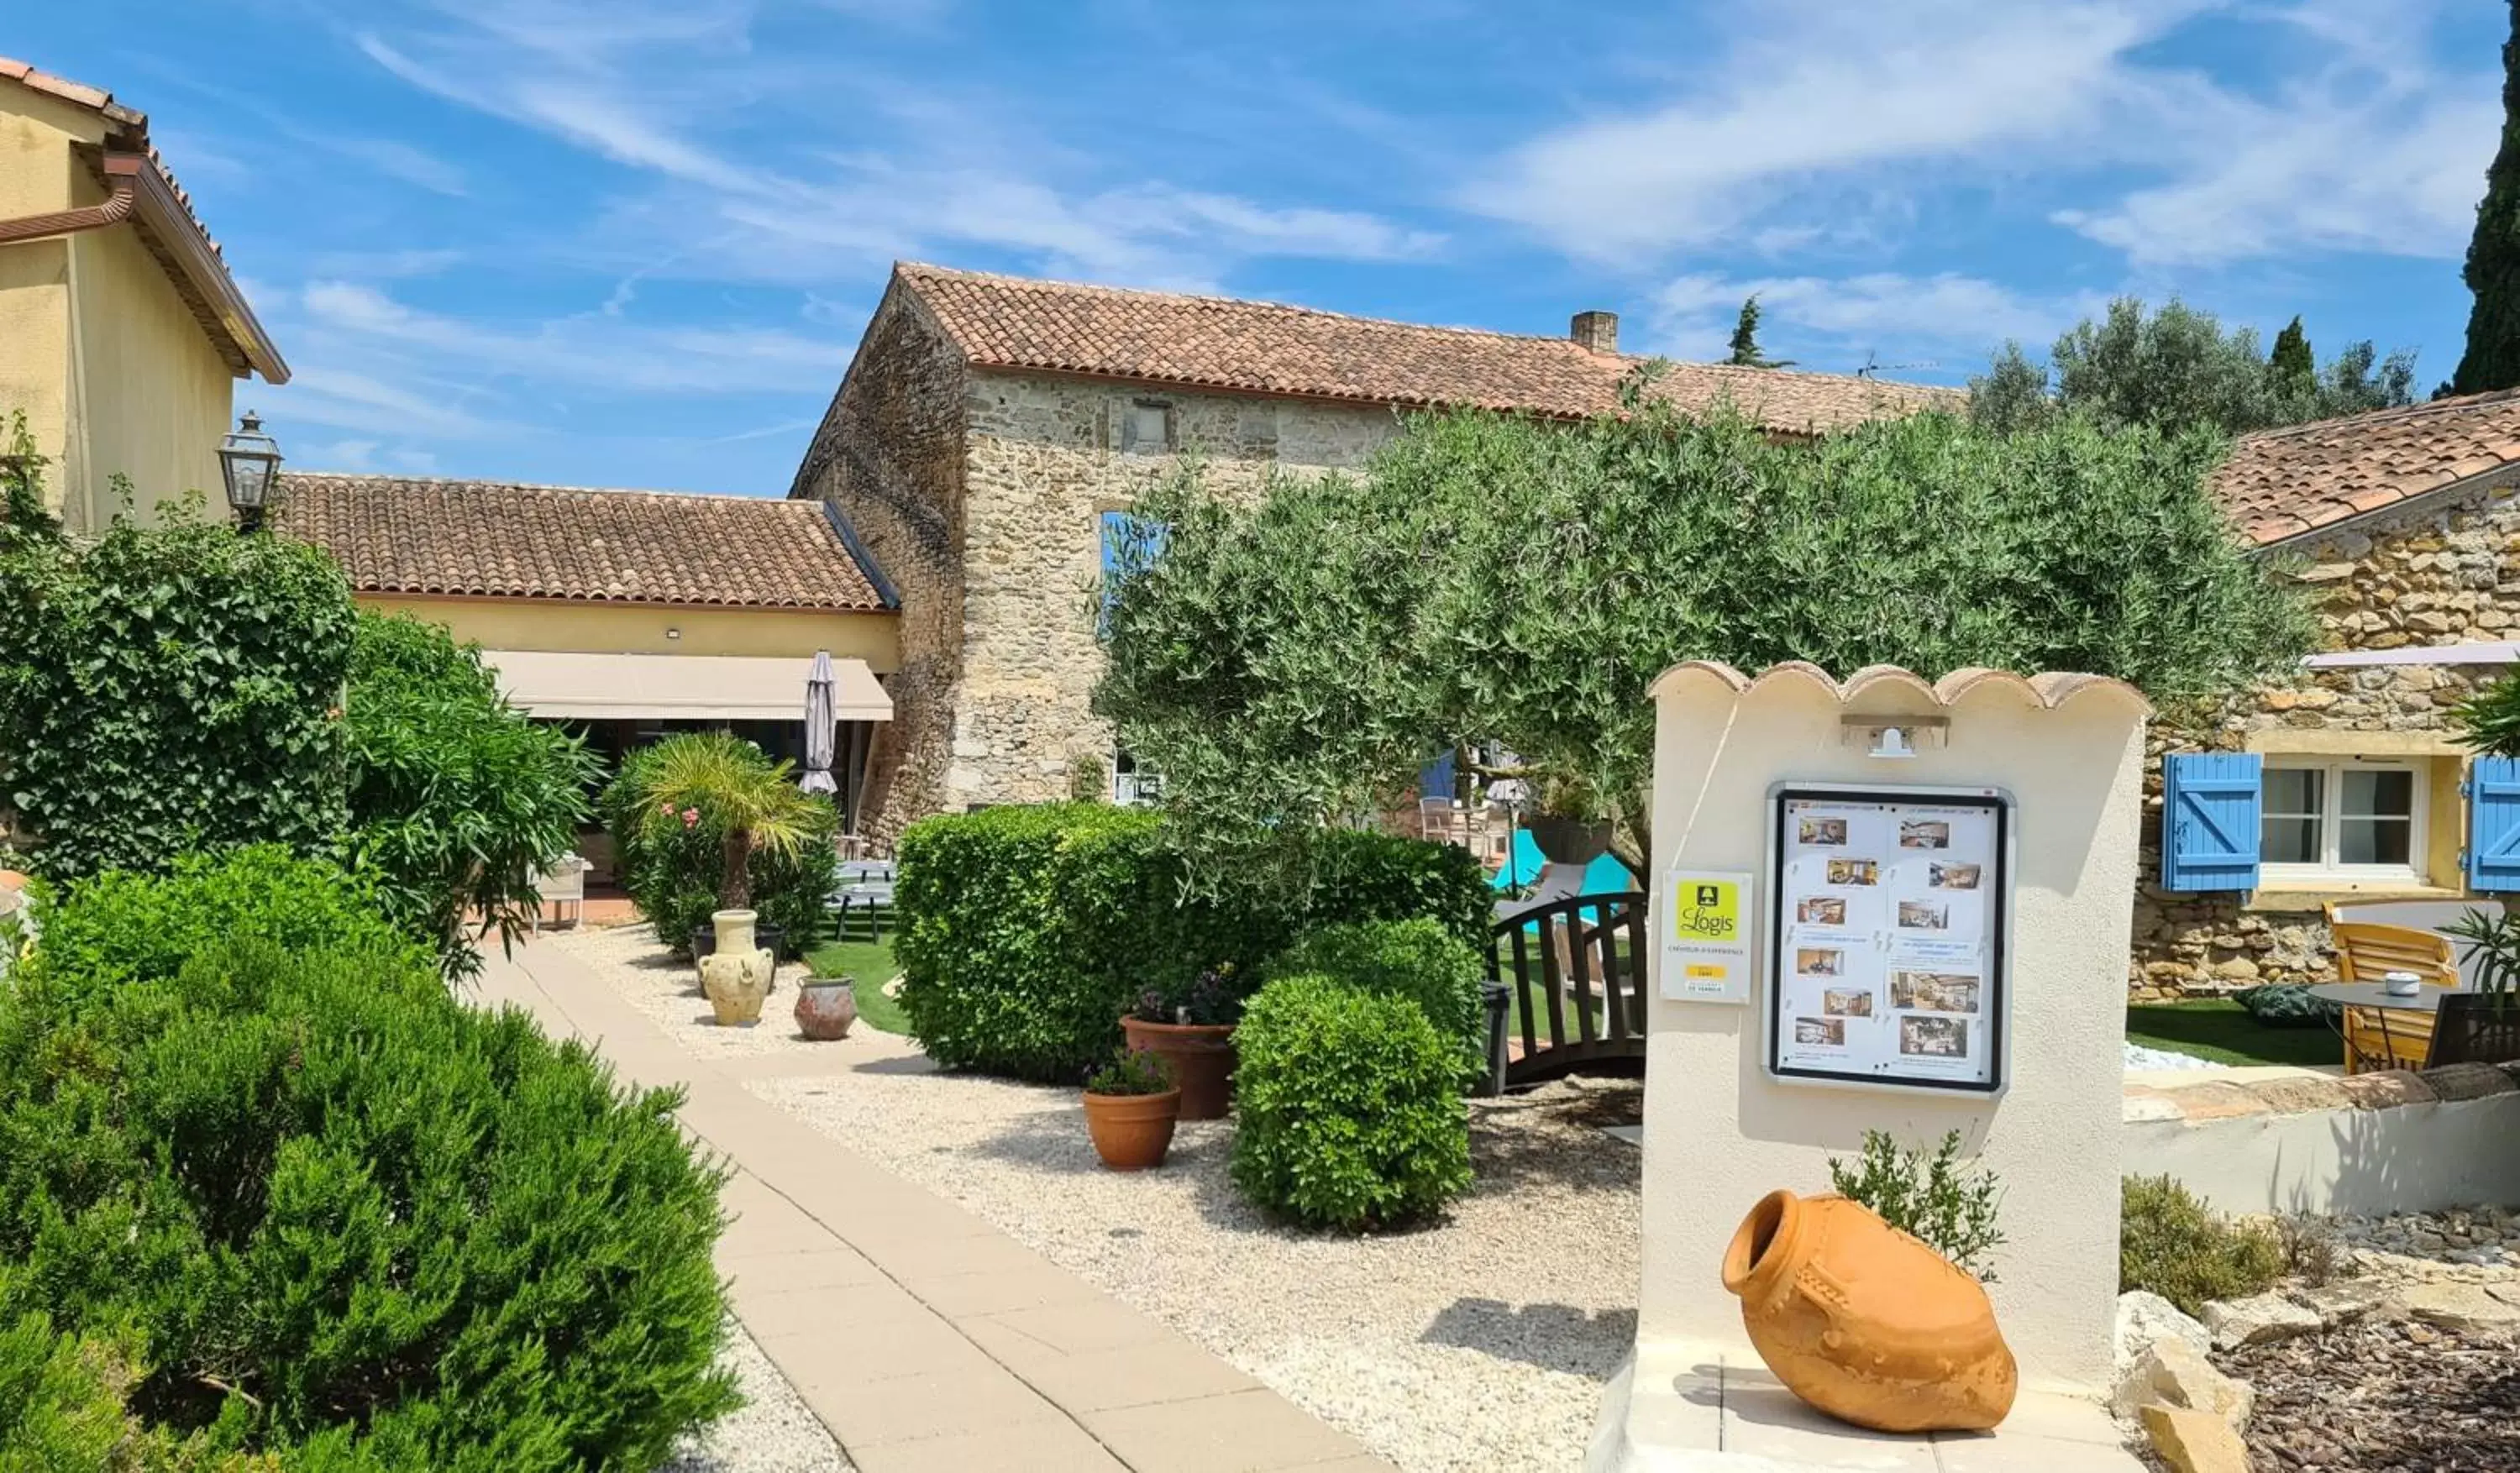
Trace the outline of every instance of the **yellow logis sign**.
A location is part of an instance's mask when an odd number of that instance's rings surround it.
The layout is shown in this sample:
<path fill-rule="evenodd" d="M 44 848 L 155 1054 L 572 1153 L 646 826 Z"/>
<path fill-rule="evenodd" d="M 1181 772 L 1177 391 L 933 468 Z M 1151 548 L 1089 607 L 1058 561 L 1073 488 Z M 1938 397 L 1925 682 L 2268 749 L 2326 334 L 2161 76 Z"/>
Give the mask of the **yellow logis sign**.
<path fill-rule="evenodd" d="M 1745 872 L 1672 871 L 1660 895 L 1662 947 L 1661 995 L 1671 1000 L 1745 1004 L 1749 998 L 1752 960 L 1749 940 L 1752 876 Z"/>

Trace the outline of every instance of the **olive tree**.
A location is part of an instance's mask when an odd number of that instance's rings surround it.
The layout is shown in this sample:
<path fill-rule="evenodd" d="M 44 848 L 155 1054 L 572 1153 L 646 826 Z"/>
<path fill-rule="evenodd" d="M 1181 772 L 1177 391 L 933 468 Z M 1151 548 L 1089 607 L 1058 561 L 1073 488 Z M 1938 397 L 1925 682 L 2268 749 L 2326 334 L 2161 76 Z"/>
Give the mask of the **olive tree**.
<path fill-rule="evenodd" d="M 1123 547 L 1110 578 L 1107 668 L 1095 701 L 1138 758 L 1162 772 L 1175 833 L 1194 853 L 1246 868 L 1300 855 L 1306 833 L 1402 789 L 1436 753 L 1492 741 L 1516 753 L 1551 810 L 1614 821 L 1616 852 L 1641 872 L 1650 845 L 1643 819 L 1654 722 L 1646 686 L 1674 661 L 1708 656 L 1750 670 L 1800 658 L 1840 673 L 1895 662 L 1932 676 L 1964 667 L 2083 670 L 2124 678 L 2163 701 L 2214 696 L 2288 667 L 2313 644 L 2310 611 L 2243 547 L 2204 491 L 2225 444 L 2212 430 L 2107 429 L 2079 415 L 2002 434 L 1941 414 L 1878 423 L 1811 442 L 1782 443 L 1730 412 L 1695 421 L 1635 393 L 1628 412 L 1569 424 L 1473 411 L 1418 417 L 1359 474 L 1281 475 L 1253 502 L 1210 496 L 1194 466 L 1149 493 L 1135 511 L 1167 533 Z"/>

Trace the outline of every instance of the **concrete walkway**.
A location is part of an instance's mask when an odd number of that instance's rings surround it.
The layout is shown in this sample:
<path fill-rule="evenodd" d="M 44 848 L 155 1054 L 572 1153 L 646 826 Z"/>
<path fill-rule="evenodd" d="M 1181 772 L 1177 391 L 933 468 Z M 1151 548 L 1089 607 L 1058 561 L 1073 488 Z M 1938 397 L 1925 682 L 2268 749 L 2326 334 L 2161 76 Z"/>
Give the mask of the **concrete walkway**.
<path fill-rule="evenodd" d="M 733 1220 L 717 1249 L 739 1317 L 862 1473 L 1392 1473 L 1357 1444 L 1181 1335 L 1062 1270 L 965 1210 L 887 1171 L 744 1090 L 740 1067 L 698 1060 L 583 964 L 551 945 L 488 959 L 476 997 L 529 1008 L 554 1038 L 578 1037 L 598 1046 L 625 1082 L 687 1089 L 682 1124 L 737 1170 L 723 1198 Z M 864 1061 L 841 1045 L 808 1069 L 835 1073 Z M 767 1012 L 762 1027 L 787 1026 Z"/>

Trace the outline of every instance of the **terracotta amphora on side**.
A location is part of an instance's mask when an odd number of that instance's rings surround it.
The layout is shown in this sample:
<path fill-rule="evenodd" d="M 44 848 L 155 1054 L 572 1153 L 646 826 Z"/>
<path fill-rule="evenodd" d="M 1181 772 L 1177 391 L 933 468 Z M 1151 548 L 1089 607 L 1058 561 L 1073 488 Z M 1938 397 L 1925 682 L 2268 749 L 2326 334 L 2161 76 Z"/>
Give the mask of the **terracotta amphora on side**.
<path fill-rule="evenodd" d="M 1853 1424 L 1888 1432 L 1993 1429 L 2009 1412 L 2017 1392 L 2017 1370 L 1982 1285 L 1921 1241 L 1893 1228 L 1861 1204 L 1834 1195 L 1804 1198 L 1780 1189 L 1762 1198 L 1736 1231 L 1725 1257 L 1722 1281 L 1741 1300 L 1744 1323 L 1755 1350 L 1783 1384 L 1815 1407 Z"/>

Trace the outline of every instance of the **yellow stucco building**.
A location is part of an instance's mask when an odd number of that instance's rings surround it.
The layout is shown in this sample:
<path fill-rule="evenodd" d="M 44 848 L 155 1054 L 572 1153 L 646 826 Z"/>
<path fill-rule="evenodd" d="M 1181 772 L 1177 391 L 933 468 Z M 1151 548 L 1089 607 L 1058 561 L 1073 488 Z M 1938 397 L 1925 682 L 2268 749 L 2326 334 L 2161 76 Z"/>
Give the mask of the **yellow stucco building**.
<path fill-rule="evenodd" d="M 481 647 L 510 699 L 534 717 L 571 724 L 607 759 L 673 731 L 731 729 L 777 756 L 802 758 L 804 683 L 814 654 L 830 652 L 835 671 L 835 773 L 844 820 L 855 832 L 868 770 L 883 751 L 893 709 L 886 683 L 899 672 L 898 599 L 837 510 L 811 502 L 442 479 L 290 472 L 282 474 L 270 514 L 273 534 L 297 537 L 325 549 L 341 564 L 362 606 L 426 618 Z M 601 879 L 608 856 L 600 833 L 583 836 Z"/>
<path fill-rule="evenodd" d="M 217 445 L 230 426 L 234 380 L 253 374 L 284 383 L 290 372 L 240 291 L 213 243 L 149 140 L 147 118 L 102 92 L 0 56 L 0 424 L 13 411 L 24 412 L 39 454 L 51 461 L 46 489 L 57 513 L 74 533 L 99 530 L 117 509 L 110 484 L 116 473 L 131 478 L 142 517 L 153 520 L 190 490 L 220 504 Z"/>

